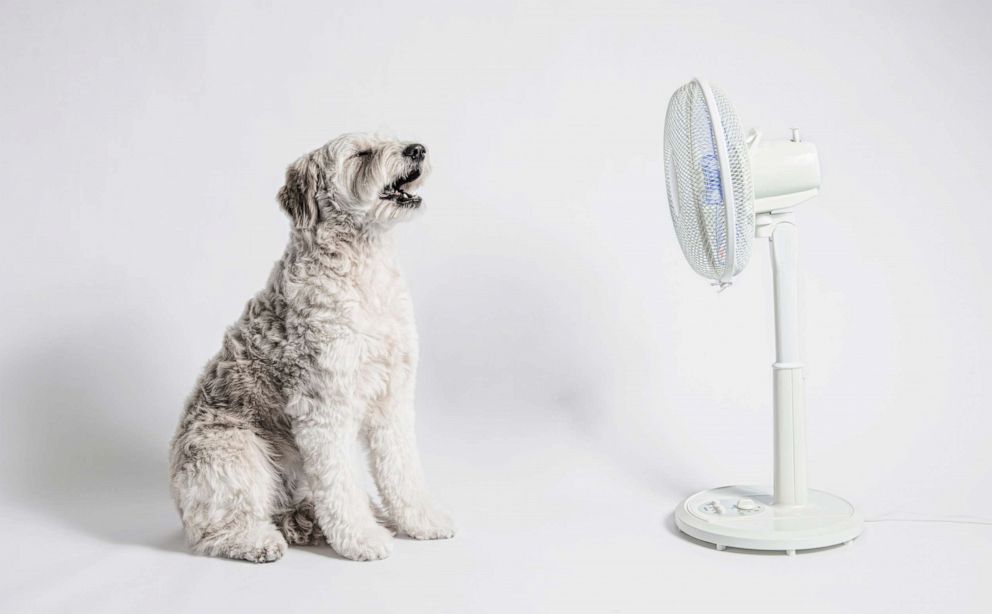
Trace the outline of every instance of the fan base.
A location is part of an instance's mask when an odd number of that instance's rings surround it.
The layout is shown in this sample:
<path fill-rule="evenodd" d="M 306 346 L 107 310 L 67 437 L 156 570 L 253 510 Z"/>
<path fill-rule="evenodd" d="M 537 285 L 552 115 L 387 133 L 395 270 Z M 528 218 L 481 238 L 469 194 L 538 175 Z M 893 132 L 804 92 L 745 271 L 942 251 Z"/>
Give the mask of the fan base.
<path fill-rule="evenodd" d="M 806 504 L 799 506 L 775 506 L 769 489 L 756 486 L 726 486 L 700 492 L 687 498 L 675 511 L 675 523 L 684 534 L 715 545 L 719 551 L 728 547 L 753 550 L 783 551 L 791 555 L 797 551 L 827 547 L 849 542 L 861 534 L 864 520 L 849 502 L 839 497 L 822 491 L 809 490 Z"/>

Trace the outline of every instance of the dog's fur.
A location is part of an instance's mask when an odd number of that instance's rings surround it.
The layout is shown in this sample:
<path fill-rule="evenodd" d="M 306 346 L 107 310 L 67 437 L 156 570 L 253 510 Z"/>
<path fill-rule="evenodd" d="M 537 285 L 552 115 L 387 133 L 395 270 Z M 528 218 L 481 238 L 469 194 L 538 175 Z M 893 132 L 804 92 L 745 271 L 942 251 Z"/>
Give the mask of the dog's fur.
<path fill-rule="evenodd" d="M 300 158 L 289 167 L 278 200 L 293 222 L 292 238 L 281 260 L 276 263 L 265 289 L 249 301 L 239 320 L 226 331 L 220 352 L 208 363 L 187 403 L 172 445 L 171 486 L 190 545 L 198 553 L 264 562 L 280 559 L 289 544 L 311 544 L 326 540 L 338 554 L 354 560 L 382 559 L 391 553 L 392 531 L 383 524 L 420 540 L 454 536 L 453 521 L 433 503 L 426 491 L 415 446 L 413 408 L 417 345 L 411 302 L 384 235 L 393 224 L 409 217 L 420 206 L 420 198 L 406 193 L 417 188 L 430 169 L 425 151 L 411 150 L 412 144 L 363 135 L 345 135 Z M 379 510 L 362 489 L 352 463 L 358 441 L 365 442 L 384 510 Z"/>

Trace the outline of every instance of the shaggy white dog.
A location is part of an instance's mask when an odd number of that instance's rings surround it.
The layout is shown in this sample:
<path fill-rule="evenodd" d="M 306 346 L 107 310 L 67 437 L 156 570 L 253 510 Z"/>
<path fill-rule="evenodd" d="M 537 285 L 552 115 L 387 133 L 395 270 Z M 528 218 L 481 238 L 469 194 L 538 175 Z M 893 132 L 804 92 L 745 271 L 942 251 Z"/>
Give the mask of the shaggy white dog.
<path fill-rule="evenodd" d="M 426 492 L 415 445 L 414 400 L 417 342 L 411 302 L 384 235 L 394 223 L 409 218 L 421 205 L 421 197 L 412 194 L 428 173 L 429 163 L 424 146 L 363 135 L 345 135 L 300 158 L 288 168 L 278 199 L 295 226 L 285 254 L 276 264 L 265 289 L 249 301 L 241 317 L 225 334 L 221 351 L 207 364 L 187 404 L 171 448 L 171 486 L 189 542 L 196 552 L 259 562 L 278 560 L 290 544 L 313 544 L 325 539 L 340 555 L 357 560 L 383 559 L 391 553 L 392 531 L 381 522 L 419 540 L 453 537 L 453 521 L 434 504 Z M 361 487 L 352 462 L 358 441 L 365 442 L 384 509 L 379 511 Z"/>

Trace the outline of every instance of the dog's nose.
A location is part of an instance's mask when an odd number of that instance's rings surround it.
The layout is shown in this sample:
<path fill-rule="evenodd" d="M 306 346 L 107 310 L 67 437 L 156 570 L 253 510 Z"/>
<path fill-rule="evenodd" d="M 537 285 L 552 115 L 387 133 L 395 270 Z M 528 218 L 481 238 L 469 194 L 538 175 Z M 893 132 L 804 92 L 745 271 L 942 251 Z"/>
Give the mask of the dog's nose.
<path fill-rule="evenodd" d="M 403 150 L 403 156 L 411 158 L 417 161 L 422 161 L 424 158 L 426 153 L 426 149 L 423 145 L 414 143 L 408 146 Z"/>

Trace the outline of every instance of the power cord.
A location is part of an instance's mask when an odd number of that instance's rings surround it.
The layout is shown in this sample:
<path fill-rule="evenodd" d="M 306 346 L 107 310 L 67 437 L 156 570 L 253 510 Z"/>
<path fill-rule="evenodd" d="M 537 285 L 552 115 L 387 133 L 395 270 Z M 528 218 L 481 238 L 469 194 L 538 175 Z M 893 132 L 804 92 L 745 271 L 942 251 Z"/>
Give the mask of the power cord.
<path fill-rule="evenodd" d="M 881 517 L 865 520 L 866 523 L 899 522 L 941 523 L 952 524 L 960 524 L 977 525 L 992 526 L 992 521 L 984 519 L 978 519 L 974 517 L 953 517 L 949 518 L 921 517 L 914 518 L 908 517 L 885 517 Z"/>

